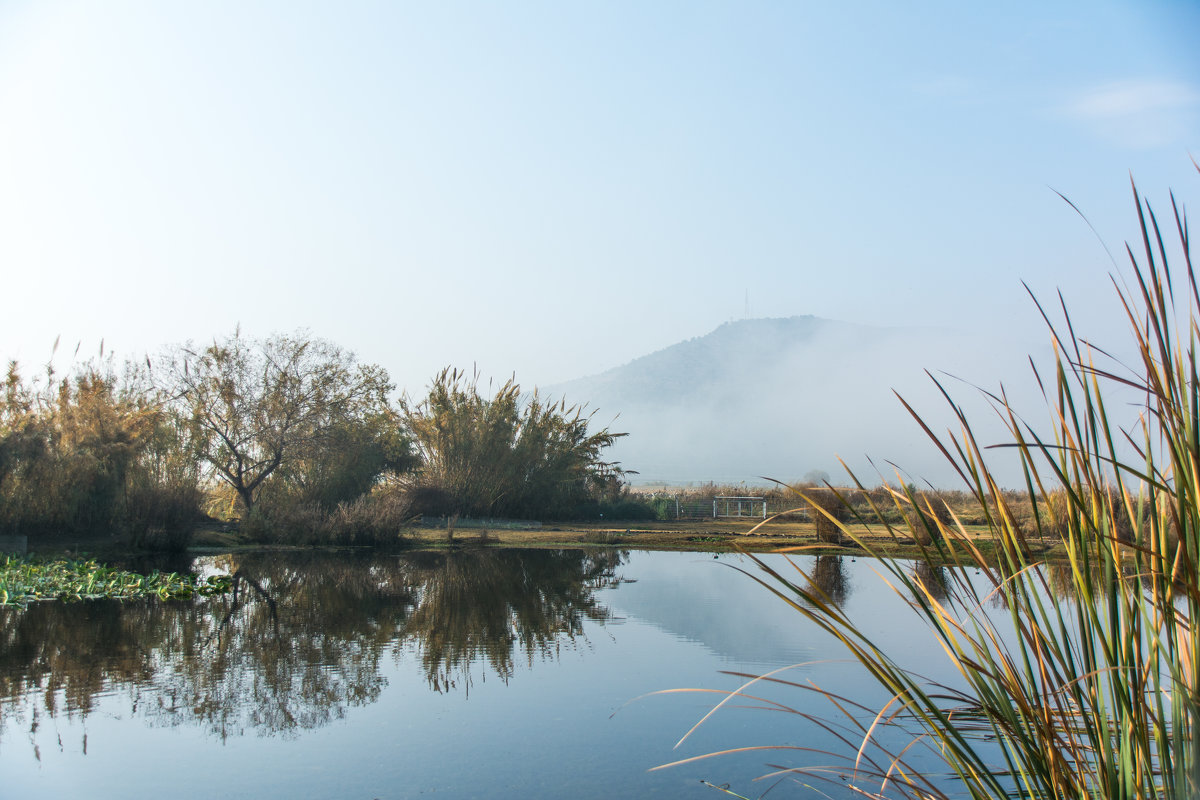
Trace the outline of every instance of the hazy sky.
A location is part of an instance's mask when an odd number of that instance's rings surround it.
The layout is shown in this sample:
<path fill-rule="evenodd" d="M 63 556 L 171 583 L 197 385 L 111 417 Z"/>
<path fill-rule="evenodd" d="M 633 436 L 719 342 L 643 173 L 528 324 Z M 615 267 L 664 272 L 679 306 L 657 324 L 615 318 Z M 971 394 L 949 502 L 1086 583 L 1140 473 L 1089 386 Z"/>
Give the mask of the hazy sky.
<path fill-rule="evenodd" d="M 545 385 L 600 371 L 745 315 L 767 316 L 810 314 L 854 322 L 1012 329 L 1014 338 L 1043 338 L 1019 280 L 1046 294 L 1061 285 L 1088 329 L 1106 325 L 1112 311 L 1103 248 L 1050 187 L 1072 197 L 1114 249 L 1134 233 L 1128 173 L 1162 206 L 1169 186 L 1184 200 L 1200 196 L 1189 152 L 1200 158 L 1200 11 L 1194 2 L 515 2 L 72 2 L 0 0 L 0 259 L 4 272 L 0 351 L 31 365 L 45 361 L 55 337 L 92 354 L 101 342 L 130 358 L 170 343 L 244 330 L 255 335 L 304 327 L 388 368 L 399 385 L 415 393 L 447 363 Z"/>

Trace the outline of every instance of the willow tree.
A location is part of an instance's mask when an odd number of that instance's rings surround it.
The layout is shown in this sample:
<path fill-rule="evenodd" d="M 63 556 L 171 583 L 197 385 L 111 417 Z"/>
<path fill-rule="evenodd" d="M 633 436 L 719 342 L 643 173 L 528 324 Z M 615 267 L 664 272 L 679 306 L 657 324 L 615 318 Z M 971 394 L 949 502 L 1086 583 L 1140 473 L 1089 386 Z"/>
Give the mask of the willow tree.
<path fill-rule="evenodd" d="M 254 507 L 259 490 L 271 475 L 313 457 L 333 439 L 332 432 L 344 432 L 347 426 L 390 417 L 386 394 L 392 389 L 385 371 L 379 366 L 358 364 L 353 354 L 307 334 L 276 335 L 260 340 L 246 338 L 237 332 L 204 348 L 182 346 L 167 364 L 176 396 L 189 414 L 198 458 L 211 467 L 213 474 L 236 492 L 248 514 Z"/>
<path fill-rule="evenodd" d="M 625 433 L 589 430 L 592 417 L 582 407 L 544 400 L 536 391 L 527 398 L 512 378 L 489 397 L 480 393 L 477 377 L 447 368 L 435 378 L 422 401 L 401 400 L 401 409 L 422 464 L 414 479 L 426 511 L 449 514 L 554 517 L 570 514 L 578 505 L 618 482 L 623 472 L 616 463 L 603 461 L 603 452 Z"/>

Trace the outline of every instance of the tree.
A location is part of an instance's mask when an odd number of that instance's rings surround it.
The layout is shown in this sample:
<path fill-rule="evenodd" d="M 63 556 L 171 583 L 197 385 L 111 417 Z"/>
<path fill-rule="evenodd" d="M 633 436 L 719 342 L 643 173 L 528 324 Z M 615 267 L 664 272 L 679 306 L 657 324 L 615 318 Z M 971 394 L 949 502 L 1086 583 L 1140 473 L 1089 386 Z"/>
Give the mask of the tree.
<path fill-rule="evenodd" d="M 272 477 L 271 482 L 279 485 L 273 495 L 318 508 L 327 512 L 365 495 L 378 485 L 381 476 L 403 474 L 418 465 L 399 416 L 391 407 L 374 411 L 354 418 L 337 421 L 328 426 L 314 447 L 309 448 L 286 464 Z"/>
<path fill-rule="evenodd" d="M 426 397 L 417 404 L 404 399 L 400 404 L 422 464 L 416 484 L 418 498 L 426 500 L 426 511 L 450 514 L 562 517 L 601 490 L 606 490 L 623 473 L 617 464 L 603 461 L 602 452 L 624 433 L 589 432 L 590 417 L 581 407 L 544 401 L 537 393 L 523 400 L 519 385 L 510 378 L 490 399 L 479 393 L 477 376 L 468 379 L 464 373 L 447 368 L 435 378 Z"/>
<path fill-rule="evenodd" d="M 201 350 L 185 345 L 167 363 L 175 395 L 189 414 L 198 458 L 211 467 L 214 476 L 234 489 L 248 515 L 265 481 L 281 469 L 312 459 L 332 440 L 331 434 L 375 415 L 389 415 L 387 395 L 392 389 L 386 372 L 379 366 L 358 364 L 354 356 L 332 344 L 300 332 L 289 336 L 278 334 L 259 340 L 244 338 L 239 330 Z"/>

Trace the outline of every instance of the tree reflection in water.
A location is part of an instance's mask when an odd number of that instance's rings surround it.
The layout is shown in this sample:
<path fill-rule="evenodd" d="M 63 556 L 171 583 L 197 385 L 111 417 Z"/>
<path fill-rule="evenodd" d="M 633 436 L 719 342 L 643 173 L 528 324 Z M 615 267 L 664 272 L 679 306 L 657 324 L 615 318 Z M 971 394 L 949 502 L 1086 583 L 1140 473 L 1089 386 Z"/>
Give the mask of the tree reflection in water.
<path fill-rule="evenodd" d="M 824 595 L 832 604 L 840 607 L 844 604 L 847 594 L 847 583 L 842 556 L 821 555 L 815 557 L 812 569 L 809 575 L 810 586 Z"/>
<path fill-rule="evenodd" d="M 36 726 L 39 715 L 88 717 L 102 693 L 127 693 L 131 712 L 157 725 L 200 725 L 221 739 L 246 733 L 289 736 L 343 717 L 349 708 L 374 702 L 386 684 L 380 661 L 403 638 L 413 639 L 430 687 L 441 692 L 469 680 L 469 666 L 480 658 L 507 681 L 520 657 L 532 666 L 535 656 L 551 658 L 582 634 L 584 619 L 604 620 L 609 613 L 594 600 L 594 590 L 613 582 L 626 553 L 615 551 L 467 551 L 392 556 L 301 553 L 270 553 L 223 556 L 208 566 L 239 576 L 237 593 L 195 602 L 131 602 L 39 603 L 22 609 L 0 608 L 0 738 L 11 723 Z"/>
<path fill-rule="evenodd" d="M 414 554 L 411 561 L 419 588 L 417 605 L 404 627 L 405 636 L 415 640 L 429 686 L 436 691 L 447 691 L 460 685 L 470 688 L 470 664 L 481 658 L 506 682 L 512 675 L 518 654 L 531 666 L 536 656 L 555 658 L 564 642 L 574 642 L 583 632 L 583 619 L 606 620 L 610 612 L 595 601 L 594 590 L 616 582 L 616 570 L 628 555 L 624 551 L 608 550 L 584 551 L 523 551 L 468 550 L 451 552 Z"/>
<path fill-rule="evenodd" d="M 812 568 L 808 575 L 810 588 L 824 596 L 833 605 L 840 607 L 845 604 L 850 590 L 843 556 L 823 555 L 814 557 Z M 913 567 L 913 573 L 918 582 L 926 588 L 934 599 L 945 599 L 948 579 L 946 568 L 942 566 L 934 566 L 923 560 L 915 560 Z"/>
<path fill-rule="evenodd" d="M 945 600 L 948 592 L 946 566 L 934 566 L 924 560 L 917 560 L 914 565 L 913 575 L 919 585 L 923 587 L 934 600 Z"/>

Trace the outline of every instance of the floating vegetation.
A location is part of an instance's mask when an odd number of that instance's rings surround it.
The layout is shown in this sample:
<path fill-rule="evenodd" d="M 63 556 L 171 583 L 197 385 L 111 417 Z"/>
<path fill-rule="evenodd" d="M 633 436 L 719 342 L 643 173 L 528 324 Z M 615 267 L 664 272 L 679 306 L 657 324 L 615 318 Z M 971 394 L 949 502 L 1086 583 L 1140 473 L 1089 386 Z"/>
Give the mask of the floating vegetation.
<path fill-rule="evenodd" d="M 201 580 L 194 576 L 154 571 L 148 576 L 100 565 L 94 560 L 44 560 L 36 558 L 0 555 L 0 605 L 21 605 L 40 600 L 78 600 L 102 598 L 127 599 L 155 596 L 163 600 L 189 598 L 196 595 L 207 596 L 229 592 L 232 578 L 224 575 L 214 576 Z"/>

